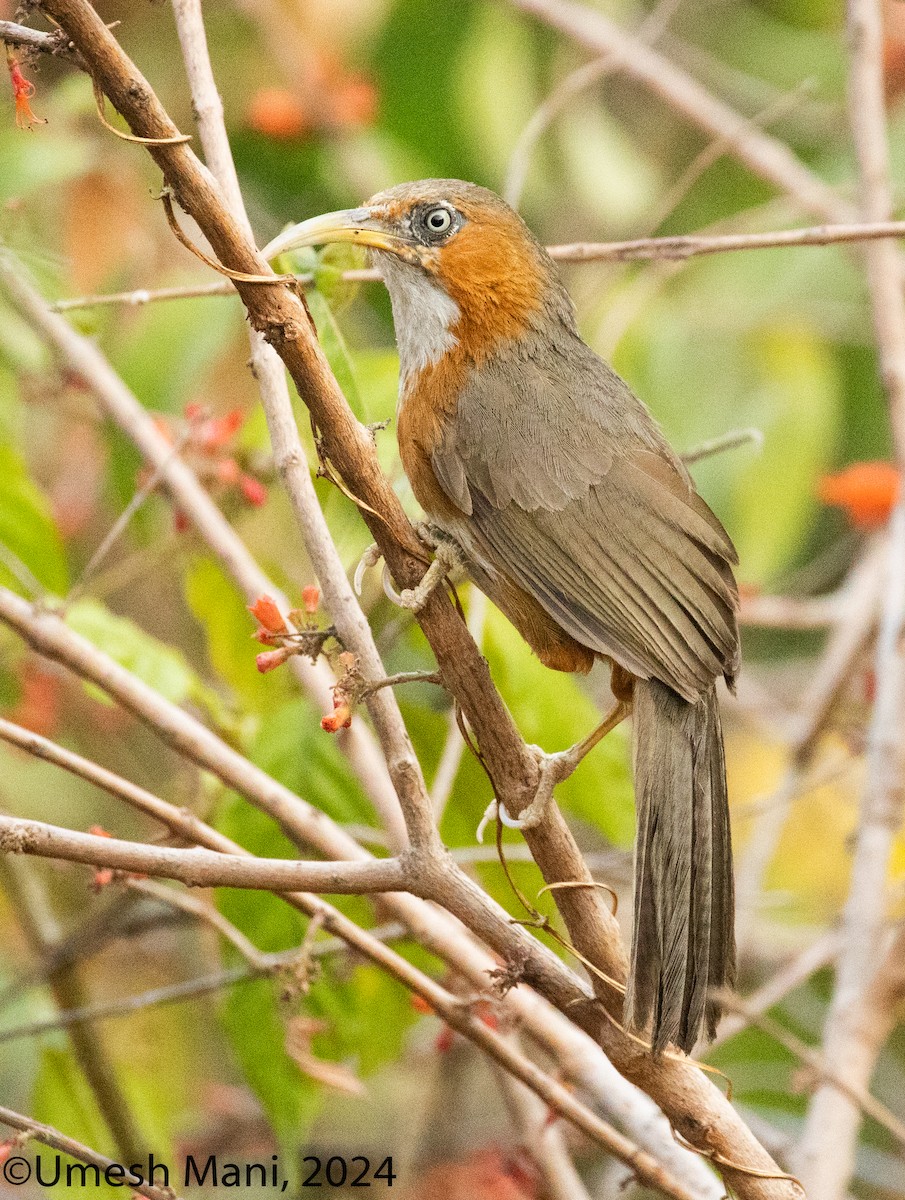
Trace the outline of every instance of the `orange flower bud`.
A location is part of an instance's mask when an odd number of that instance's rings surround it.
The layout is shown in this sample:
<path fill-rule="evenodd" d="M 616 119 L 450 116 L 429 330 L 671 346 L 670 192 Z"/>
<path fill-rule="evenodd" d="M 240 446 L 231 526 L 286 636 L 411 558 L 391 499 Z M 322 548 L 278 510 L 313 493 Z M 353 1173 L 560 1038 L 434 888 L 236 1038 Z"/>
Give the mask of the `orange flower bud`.
<path fill-rule="evenodd" d="M 318 609 L 320 600 L 320 595 L 319 588 L 315 585 L 308 585 L 302 589 L 302 599 L 305 612 L 311 615 L 315 615 Z"/>
<path fill-rule="evenodd" d="M 89 827 L 88 831 L 91 835 L 101 837 L 110 838 L 114 835 L 111 834 L 102 827 L 98 825 L 93 825 Z"/>
<path fill-rule="evenodd" d="M 251 128 L 259 133 L 276 140 L 290 140 L 299 138 L 310 132 L 310 124 L 303 106 L 297 96 L 290 89 L 275 87 L 259 89 L 253 96 L 247 111 L 247 121 Z"/>
<path fill-rule="evenodd" d="M 35 116 L 30 106 L 30 100 L 35 92 L 35 85 L 24 77 L 18 60 L 8 45 L 6 49 L 8 67 L 13 90 L 17 126 L 22 129 L 30 129 L 36 124 L 46 124 L 47 120 Z"/>
<path fill-rule="evenodd" d="M 823 502 L 843 509 L 854 527 L 867 530 L 879 528 L 886 524 L 898 499 L 901 480 L 900 470 L 891 463 L 875 461 L 855 463 L 838 474 L 823 477 L 819 485 L 818 494 Z"/>
<path fill-rule="evenodd" d="M 265 594 L 259 597 L 248 609 L 266 631 L 273 634 L 289 633 L 289 631 L 284 618 L 273 598 Z"/>
<path fill-rule="evenodd" d="M 331 733 L 335 733 L 344 728 L 348 728 L 351 724 L 352 716 L 351 709 L 347 701 L 335 702 L 335 707 L 332 713 L 323 717 L 321 721 L 322 729 Z"/>

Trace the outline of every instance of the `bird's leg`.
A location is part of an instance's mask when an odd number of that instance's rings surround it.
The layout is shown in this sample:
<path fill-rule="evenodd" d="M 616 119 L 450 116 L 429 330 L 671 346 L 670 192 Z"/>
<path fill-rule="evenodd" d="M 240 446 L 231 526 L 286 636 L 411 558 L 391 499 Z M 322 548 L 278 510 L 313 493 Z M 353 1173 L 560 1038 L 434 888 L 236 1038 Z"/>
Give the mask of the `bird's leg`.
<path fill-rule="evenodd" d="M 564 751 L 549 755 L 536 746 L 529 747 L 537 759 L 540 770 L 540 778 L 534 798 L 518 817 L 510 816 L 501 802 L 494 800 L 485 812 L 477 832 L 477 837 L 480 842 L 487 824 L 498 817 L 506 828 L 526 830 L 537 826 L 543 819 L 551 802 L 555 786 L 570 776 L 584 758 L 601 740 L 627 717 L 631 710 L 631 687 L 622 688 L 622 679 L 617 680 L 614 668 L 614 690 L 620 698 L 604 719 L 586 738 Z"/>

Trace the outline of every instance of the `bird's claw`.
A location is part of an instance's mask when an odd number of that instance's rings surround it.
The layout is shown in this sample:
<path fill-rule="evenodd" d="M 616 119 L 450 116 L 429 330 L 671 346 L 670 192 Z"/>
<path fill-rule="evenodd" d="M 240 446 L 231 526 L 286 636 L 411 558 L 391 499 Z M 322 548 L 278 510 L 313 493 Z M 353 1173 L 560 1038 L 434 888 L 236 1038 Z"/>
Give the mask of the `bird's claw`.
<path fill-rule="evenodd" d="M 384 570 L 384 590 L 390 600 L 399 606 L 416 613 L 421 611 L 436 588 L 450 571 L 461 564 L 461 555 L 456 544 L 448 539 L 443 539 L 435 542 L 434 546 L 435 556 L 416 588 L 405 589 L 398 593 L 393 587 L 386 566 Z"/>
<path fill-rule="evenodd" d="M 361 596 L 364 576 L 366 572 L 377 564 L 382 559 L 382 554 L 376 543 L 372 543 L 363 553 L 356 568 L 353 579 L 353 585 L 356 596 Z"/>
<path fill-rule="evenodd" d="M 476 832 L 476 839 L 481 844 L 486 827 L 497 819 L 507 828 L 525 831 L 536 827 L 544 820 L 553 801 L 553 791 L 555 786 L 571 774 L 575 765 L 569 751 L 547 754 L 535 745 L 528 745 L 528 749 L 538 762 L 539 772 L 538 786 L 532 800 L 517 817 L 510 816 L 501 800 L 494 799 L 486 809 Z"/>

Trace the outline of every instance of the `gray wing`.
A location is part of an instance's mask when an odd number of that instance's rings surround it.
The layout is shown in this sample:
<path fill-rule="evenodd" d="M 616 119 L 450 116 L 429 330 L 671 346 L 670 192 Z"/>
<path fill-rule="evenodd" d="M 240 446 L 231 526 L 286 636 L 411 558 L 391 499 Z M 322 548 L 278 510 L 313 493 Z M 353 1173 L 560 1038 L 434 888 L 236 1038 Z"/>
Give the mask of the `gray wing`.
<path fill-rule="evenodd" d="M 657 678 L 691 701 L 722 675 L 732 678 L 738 666 L 737 595 L 731 567 L 737 556 L 725 530 L 698 494 L 641 403 L 589 348 L 576 341 L 551 365 L 531 359 L 482 375 L 462 395 L 453 430 L 432 457 L 439 483 L 468 517 L 468 550 L 484 568 L 496 567 L 531 595 L 575 640 L 611 657 L 636 676 Z"/>

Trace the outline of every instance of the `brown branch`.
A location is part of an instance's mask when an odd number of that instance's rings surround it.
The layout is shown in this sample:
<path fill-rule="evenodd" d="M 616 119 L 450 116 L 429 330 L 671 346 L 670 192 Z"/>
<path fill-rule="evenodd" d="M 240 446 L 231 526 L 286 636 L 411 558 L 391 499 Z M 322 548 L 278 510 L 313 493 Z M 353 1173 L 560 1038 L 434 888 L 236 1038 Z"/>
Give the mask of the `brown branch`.
<path fill-rule="evenodd" d="M 117 1154 L 126 1162 L 141 1160 L 147 1148 L 129 1098 L 125 1092 L 113 1058 L 100 1031 L 89 1023 L 70 1029 L 68 1036 L 75 1060 L 94 1098 L 98 1111 L 110 1133 Z M 26 941 L 40 962 L 52 956 L 64 938 L 41 878 L 26 861 L 11 861 L 0 857 L 0 875 L 13 912 L 25 936 Z M 47 973 L 46 982 L 58 1011 L 81 1005 L 85 993 L 81 973 L 75 961 L 63 959 L 55 962 Z"/>
<path fill-rule="evenodd" d="M 250 603 L 264 592 L 272 596 L 285 612 L 294 607 L 262 570 L 192 470 L 179 457 L 174 458 L 171 445 L 155 425 L 153 419 L 118 376 L 92 339 L 80 335 L 61 317 L 51 311 L 33 285 L 24 265 L 0 246 L 0 287 L 25 319 L 79 378 L 91 388 L 103 409 L 134 444 L 163 481 L 177 507 L 191 520 L 196 530 Z M 379 748 L 363 722 L 356 722 L 337 741 L 365 791 L 389 830 L 401 826 L 398 799 Z M 336 680 L 324 658 L 315 663 L 299 655 L 290 659 L 289 668 L 325 714 L 333 711 L 332 688 Z"/>
<path fill-rule="evenodd" d="M 699 1159 L 674 1142 L 665 1119 L 644 1095 L 619 1076 L 594 1042 L 525 986 L 510 991 L 498 1003 L 512 1011 L 513 1018 L 566 1069 L 576 1073 L 604 1112 L 613 1112 L 636 1141 L 664 1163 L 703 1200 L 718 1200 L 720 1192 L 710 1195 L 714 1178 Z M 0 719 L 0 737 L 27 752 L 67 769 L 166 825 L 175 835 L 218 852 L 245 856 L 249 853 L 190 814 L 168 803 L 140 787 L 33 732 Z M 411 896 L 398 893 L 383 897 L 383 906 L 398 915 L 421 943 L 460 972 L 482 993 L 499 962 L 477 947 L 447 915 Z M 80 647 L 86 659 L 94 659 L 93 680 L 107 679 L 106 687 L 121 703 L 128 698 L 165 739 L 181 729 L 183 746 L 198 724 L 173 706 L 163 706 L 171 718 L 171 725 L 162 729 L 156 719 L 158 713 L 151 690 L 140 684 L 130 693 L 113 688 L 100 652 Z M 324 901 L 305 895 L 282 893 L 283 900 L 305 913 L 323 915 L 326 927 L 367 955 L 374 932 L 350 939 L 350 927 Z M 56 638 L 56 655 L 71 668 L 78 667 L 71 643 L 69 656 L 62 656 L 62 643 L 70 638 Z M 337 844 L 327 836 L 333 825 L 323 820 L 321 849 L 336 854 Z M 270 802 L 263 784 L 249 795 L 247 780 L 245 795 L 266 809 Z M 212 754 L 201 760 L 223 779 L 224 763 Z M 50 643 L 44 642 L 45 653 L 51 651 Z"/>
<path fill-rule="evenodd" d="M 152 1200 L 181 1200 L 171 1188 L 154 1186 L 121 1165 L 55 1129 L 0 1105 L 0 1123 L 20 1131 L 26 1140 L 33 1139 L 82 1162 L 97 1167 L 102 1180 L 107 1170 L 111 1171 L 107 1177 L 112 1186 L 120 1187 L 126 1184 L 135 1192 Z M 10 1184 L 27 1181 L 30 1174 L 21 1176 L 8 1175 Z"/>
<path fill-rule="evenodd" d="M 283 364 L 260 331 L 251 330 L 251 366 L 259 387 L 276 465 L 319 582 L 323 600 L 345 648 L 356 655 L 358 669 L 369 679 L 378 680 L 386 674 L 372 632 L 350 583 L 319 504 L 296 423 Z M 255 244 L 247 217 L 223 119 L 223 109 L 210 64 L 200 0 L 173 0 L 173 9 L 206 162 L 226 197 L 228 208 L 248 244 Z M 398 800 L 381 811 L 394 848 L 399 849 L 410 839 L 416 845 L 431 846 L 439 843 L 420 767 L 393 692 L 378 689 L 366 696 L 365 703 L 381 745 L 386 766 Z"/>
<path fill-rule="evenodd" d="M 324 894 L 364 894 L 408 889 L 408 874 L 402 859 L 382 859 L 345 863 L 268 859 L 246 860 L 199 849 L 181 849 L 148 845 L 69 830 L 44 823 L 0 815 L 0 853 L 25 854 L 86 864 L 124 872 L 177 880 L 189 886 L 264 889 L 276 892 L 305 890 Z"/>
<path fill-rule="evenodd" d="M 80 58 L 59 30 L 49 33 L 36 30 L 10 21 L 0 20 L 0 41 L 12 46 L 18 46 L 30 50 L 68 58 L 78 65 L 82 65 Z"/>
<path fill-rule="evenodd" d="M 653 1158 L 589 1110 L 559 1084 L 470 1012 L 460 1001 L 367 932 L 315 897 L 292 892 L 283 898 L 321 921 L 322 925 L 355 947 L 424 999 L 441 1015 L 445 1022 L 471 1040 L 558 1113 L 631 1168 L 640 1181 L 676 1200 L 695 1200 L 695 1195 Z M 103 864 L 122 868 L 127 859 L 138 861 L 136 850 L 161 851 L 161 847 L 139 847 L 112 839 L 69 833 L 38 822 L 20 821 L 0 816 L 0 851 L 42 854 L 51 841 L 53 854 L 84 862 L 89 852 L 93 863 L 98 848 L 90 843 L 99 843 L 113 852 Z M 176 833 L 189 833 L 216 850 L 166 851 L 171 863 L 173 854 L 188 856 L 199 862 L 216 860 L 219 865 L 228 861 L 242 879 L 254 867 L 331 865 L 327 864 L 283 864 L 254 858 L 226 838 L 160 799 L 156 799 L 156 815 Z M 252 960 L 260 971 L 264 969 L 264 956 L 255 955 Z M 128 790 L 117 787 L 116 794 L 125 795 Z"/>
<path fill-rule="evenodd" d="M 0 587 L 0 618 L 20 632 L 39 652 L 62 663 L 99 686 L 153 728 L 168 743 L 279 820 L 296 838 L 307 838 L 323 852 L 348 859 L 365 856 L 358 846 L 329 821 L 235 752 L 186 713 L 166 701 L 48 613 L 36 613 L 29 604 Z M 746 1153 L 744 1128 L 722 1097 L 697 1070 L 676 1059 L 654 1060 L 602 1018 L 584 988 L 558 960 L 511 921 L 471 881 L 459 876 L 446 859 L 424 866 L 425 881 L 435 899 L 458 911 L 505 960 L 517 963 L 520 977 L 548 995 L 559 1008 L 578 1019 L 595 1040 L 600 1037 L 611 1054 L 631 1066 L 633 1075 L 663 1097 L 663 1105 L 676 1113 L 674 1119 L 690 1130 L 705 1110 L 717 1131 L 707 1130 L 717 1152 L 721 1143 Z M 498 966 L 456 933 L 435 910 L 424 908 L 416 898 L 392 893 L 383 897 L 384 906 L 404 920 L 418 940 L 462 971 L 479 987 L 486 990 L 489 971 Z M 592 1044 L 545 1019 L 536 999 L 521 986 L 509 995 L 527 1029 L 547 1047 L 567 1048 L 585 1070 L 595 1053 Z M 361 932 L 314 897 L 293 894 L 292 901 L 310 913 L 327 913 L 330 932 L 360 941 Z M 239 849 L 212 831 L 200 838 L 196 819 L 174 810 L 167 823 L 209 847 L 226 853 Z M 775 1183 L 751 1179 L 754 1197 L 782 1196 Z M 719 1140 L 719 1123 L 727 1122 L 731 1143 Z M 164 812 L 158 799 L 154 816 Z M 656 1130 L 645 1134 L 656 1143 Z"/>
<path fill-rule="evenodd" d="M 424 572 L 424 551 L 405 516 L 395 492 L 380 470 L 370 434 L 353 417 L 313 337 L 310 323 L 296 296 L 286 287 L 262 287 L 237 282 L 252 323 L 278 349 L 323 436 L 324 450 L 352 493 L 369 507 L 362 511 L 398 585 L 415 588 Z M 488 668 L 446 594 L 438 588 L 418 616 L 445 679 L 476 734 L 499 795 L 512 815 L 517 815 L 532 799 L 539 780 L 537 760 L 526 748 L 489 677 Z M 135 133 L 145 137 L 166 139 L 178 133 L 150 87 L 85 0 L 48 0 L 43 7 L 64 28 L 87 57 L 94 76 Z M 217 256 L 233 270 L 258 275 L 269 272 L 238 224 L 225 210 L 219 193 L 187 145 L 149 145 L 148 152 L 155 158 L 183 208 L 197 221 Z M 624 971 L 625 957 L 607 906 L 593 891 L 577 889 L 556 898 L 585 956 L 610 976 Z M 548 882 L 588 878 L 583 861 L 562 817 L 556 811 L 545 827 L 532 832 L 529 839 Z M 428 800 L 419 801 L 420 770 L 412 754 L 388 763 L 399 787 L 409 779 L 407 819 L 427 845 L 437 838 Z M 477 898 L 463 891 L 459 899 L 469 910 Z M 621 1009 L 621 997 L 610 992 L 609 1004 Z M 384 689 L 374 699 L 391 695 Z"/>

